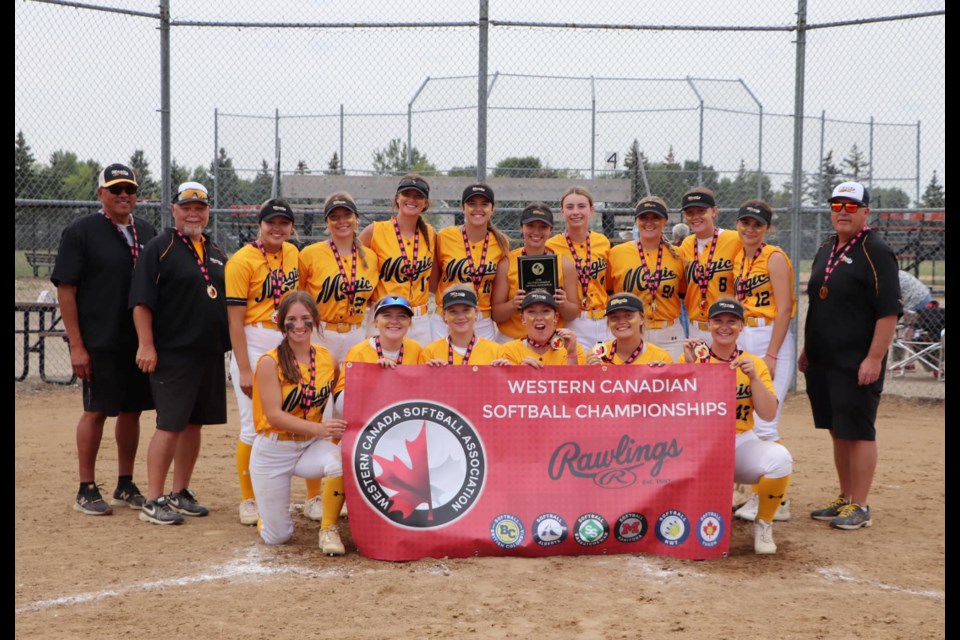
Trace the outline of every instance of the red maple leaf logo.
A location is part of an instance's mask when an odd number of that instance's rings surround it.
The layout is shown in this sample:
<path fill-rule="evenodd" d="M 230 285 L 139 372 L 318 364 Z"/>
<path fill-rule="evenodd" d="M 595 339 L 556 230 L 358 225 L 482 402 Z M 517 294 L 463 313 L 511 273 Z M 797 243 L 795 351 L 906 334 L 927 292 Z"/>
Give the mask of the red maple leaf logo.
<path fill-rule="evenodd" d="M 703 531 L 707 536 L 712 537 L 716 533 L 717 529 L 716 523 L 711 520 L 707 520 L 704 527 Z"/>
<path fill-rule="evenodd" d="M 428 520 L 433 520 L 432 504 L 427 447 L 426 422 L 423 422 L 419 434 L 415 439 L 406 441 L 406 447 L 411 463 L 410 468 L 399 458 L 395 456 L 390 460 L 374 454 L 373 458 L 384 470 L 375 478 L 381 485 L 397 492 L 391 499 L 392 503 L 390 511 L 399 511 L 404 518 L 409 517 L 419 504 L 426 503 L 429 509 Z"/>

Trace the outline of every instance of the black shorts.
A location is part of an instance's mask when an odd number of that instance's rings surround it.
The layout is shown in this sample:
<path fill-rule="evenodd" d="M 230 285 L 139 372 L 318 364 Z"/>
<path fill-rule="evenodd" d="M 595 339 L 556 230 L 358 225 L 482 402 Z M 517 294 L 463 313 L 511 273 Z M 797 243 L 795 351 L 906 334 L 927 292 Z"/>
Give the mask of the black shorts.
<path fill-rule="evenodd" d="M 136 348 L 128 350 L 114 351 L 89 351 L 93 375 L 92 380 L 83 382 L 83 409 L 87 412 L 105 413 L 108 417 L 116 417 L 119 413 L 138 412 L 154 409 L 154 404 L 148 375 L 143 373 L 137 366 L 135 360 Z"/>
<path fill-rule="evenodd" d="M 174 432 L 181 432 L 190 424 L 206 425 L 227 423 L 225 361 L 223 355 L 198 354 L 178 352 L 159 352 L 157 368 L 149 377 L 157 410 L 157 429 Z"/>
<path fill-rule="evenodd" d="M 807 394 L 809 398 L 816 428 L 821 429 L 831 429 L 833 437 L 840 439 L 872 441 L 876 439 L 875 421 L 883 387 L 883 372 L 878 380 L 872 384 L 863 386 L 858 384 L 858 372 L 818 366 L 811 364 L 805 374 Z"/>

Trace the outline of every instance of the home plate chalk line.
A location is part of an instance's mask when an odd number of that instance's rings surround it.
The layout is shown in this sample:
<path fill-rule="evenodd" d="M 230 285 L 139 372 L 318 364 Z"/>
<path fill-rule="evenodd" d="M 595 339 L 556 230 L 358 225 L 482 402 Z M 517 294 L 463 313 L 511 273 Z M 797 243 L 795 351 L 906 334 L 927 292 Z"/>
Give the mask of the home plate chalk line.
<path fill-rule="evenodd" d="M 853 583 L 873 586 L 878 589 L 941 600 L 945 600 L 945 593 L 942 591 L 918 591 L 852 576 L 847 569 L 840 567 L 824 567 L 817 569 L 816 573 L 824 577 L 829 581 Z"/>
<path fill-rule="evenodd" d="M 199 574 L 131 584 L 121 587 L 37 601 L 15 610 L 15 614 L 41 611 L 55 607 L 70 606 L 140 592 L 152 591 L 175 586 L 183 586 L 250 576 L 265 576 L 285 574 L 297 574 L 311 577 L 330 578 L 344 575 L 345 569 L 337 568 L 318 571 L 304 567 L 276 566 L 267 565 L 262 561 L 263 551 L 254 546 L 249 549 L 244 557 L 213 566 L 206 572 Z"/>

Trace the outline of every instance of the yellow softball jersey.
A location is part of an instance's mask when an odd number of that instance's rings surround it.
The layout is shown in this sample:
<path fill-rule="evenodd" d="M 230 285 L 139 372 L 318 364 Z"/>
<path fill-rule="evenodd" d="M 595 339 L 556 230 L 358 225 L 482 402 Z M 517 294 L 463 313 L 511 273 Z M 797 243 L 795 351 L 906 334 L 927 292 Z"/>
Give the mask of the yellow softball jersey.
<path fill-rule="evenodd" d="M 277 329 L 273 316 L 275 311 L 274 296 L 270 273 L 280 274 L 280 300 L 297 288 L 300 274 L 298 260 L 299 252 L 293 244 L 284 242 L 280 251 L 273 253 L 267 252 L 266 257 L 255 245 L 247 244 L 232 255 L 225 266 L 226 305 L 246 306 L 244 325 L 263 323 Z"/>
<path fill-rule="evenodd" d="M 277 374 L 281 387 L 282 405 L 284 411 L 317 423 L 321 422 L 324 409 L 335 385 L 336 364 L 333 357 L 327 349 L 319 345 L 311 345 L 315 351 L 315 400 L 304 417 L 300 404 L 304 389 L 310 381 L 309 362 L 299 364 L 302 383 L 290 383 L 284 380 L 279 363 L 279 347 L 267 352 L 258 361 L 257 368 L 266 357 L 272 359 L 277 365 Z M 255 376 L 253 390 L 253 413 L 256 432 L 269 432 L 284 433 L 283 430 L 271 427 L 264 411 L 258 386 L 257 376 Z"/>
<path fill-rule="evenodd" d="M 579 260 L 580 268 L 586 270 L 589 281 L 586 294 L 589 301 L 585 309 L 581 301 L 584 296 L 582 284 L 578 281 L 577 291 L 579 295 L 578 306 L 583 310 L 604 312 L 608 296 L 607 291 L 607 276 L 609 256 L 611 249 L 610 241 L 602 234 L 591 231 L 589 235 L 591 248 L 589 264 L 587 260 L 587 243 L 573 243 L 576 255 L 571 252 L 564 233 L 556 234 L 547 241 L 546 247 L 558 255 L 568 257 L 577 265 Z M 578 279 L 580 274 L 578 269 Z"/>
<path fill-rule="evenodd" d="M 609 288 L 615 293 L 628 292 L 639 296 L 643 301 L 646 320 L 672 322 L 679 318 L 682 302 L 681 296 L 687 292 L 687 282 L 683 262 L 679 257 L 675 258 L 664 245 L 659 273 L 656 269 L 658 250 L 645 251 L 644 255 L 649 272 L 644 269 L 639 253 L 640 249 L 636 242 L 625 242 L 613 248 L 609 256 L 608 279 Z M 654 295 L 648 288 L 649 276 L 655 280 L 659 274 L 659 280 Z"/>
<path fill-rule="evenodd" d="M 745 317 L 763 317 L 769 320 L 775 319 L 778 307 L 774 295 L 769 270 L 769 257 L 776 253 L 782 254 L 789 268 L 791 317 L 796 315 L 796 296 L 793 288 L 794 274 L 792 263 L 786 253 L 778 247 L 773 245 L 765 245 L 756 261 L 746 257 L 742 249 L 736 257 L 734 263 L 735 284 L 742 278 L 743 286 L 746 294 L 742 302 L 744 309 Z"/>
<path fill-rule="evenodd" d="M 377 254 L 368 248 L 363 259 L 358 253 L 355 257 L 350 253 L 340 255 L 346 279 L 341 272 L 329 241 L 321 241 L 304 248 L 299 255 L 300 288 L 310 294 L 316 300 L 321 318 L 324 322 L 359 324 L 362 320 L 379 279 Z M 351 278 L 354 260 L 356 260 L 356 287 L 352 304 L 347 293 L 347 281 Z"/>
<path fill-rule="evenodd" d="M 493 232 L 487 231 L 487 251 L 486 258 L 482 263 L 484 240 L 470 244 L 470 259 L 468 260 L 464 244 L 462 226 L 453 226 L 442 229 L 437 235 L 436 258 L 439 264 L 440 276 L 436 295 L 439 300 L 447 288 L 456 284 L 465 283 L 473 284 L 473 264 L 477 270 L 483 268 L 483 274 L 477 294 L 478 298 L 478 308 L 482 311 L 489 312 L 492 306 L 492 296 L 493 286 L 499 262 L 505 255 Z"/>
<path fill-rule="evenodd" d="M 508 360 L 513 364 L 520 365 L 526 357 L 532 357 L 539 360 L 543 364 L 549 366 L 568 365 L 568 351 L 564 346 L 557 349 L 549 349 L 541 355 L 532 350 L 525 339 L 518 339 L 504 344 L 502 348 L 502 357 Z M 577 364 L 584 364 L 586 360 L 586 353 L 582 346 L 577 342 L 576 347 Z"/>
<path fill-rule="evenodd" d="M 510 251 L 508 258 L 508 300 L 513 300 L 519 288 L 519 256 L 524 255 L 524 246 Z M 514 339 L 520 339 L 526 337 L 527 333 L 521 321 L 521 312 L 515 310 L 508 320 L 497 323 L 500 332 Z M 562 257 L 558 256 L 557 270 L 558 274 L 558 287 L 563 289 L 564 285 Z M 563 319 L 559 318 L 557 324 L 558 329 L 564 325 Z"/>
<path fill-rule="evenodd" d="M 640 365 L 658 362 L 663 362 L 669 364 L 673 363 L 671 356 L 662 348 L 644 339 L 642 351 L 639 355 L 630 365 Z M 620 365 L 625 364 L 624 360 L 614 351 L 614 341 L 605 342 L 607 357 L 613 359 L 609 364 Z"/>
<path fill-rule="evenodd" d="M 379 359 L 375 345 L 374 338 L 370 338 L 353 346 L 347 353 L 344 360 L 344 371 L 342 371 L 334 392 L 335 394 L 343 391 L 345 386 L 345 377 L 346 363 L 350 362 L 369 363 L 376 363 Z M 403 361 L 399 365 L 413 365 L 420 364 L 419 360 L 422 349 L 418 342 L 408 338 L 403 339 Z"/>
<path fill-rule="evenodd" d="M 400 247 L 392 220 L 374 222 L 371 243 L 371 248 L 377 256 L 379 267 L 379 280 L 372 299 L 377 300 L 385 296 L 404 296 L 414 307 L 427 306 L 429 295 L 429 279 L 434 262 L 436 234 L 432 227 L 427 223 L 428 234 L 426 238 L 418 229 L 416 234 L 419 238 L 416 257 L 414 261 L 414 238 L 403 238 L 407 260 L 403 259 L 404 254 Z M 412 279 L 407 271 L 411 261 L 413 272 Z"/>
<path fill-rule="evenodd" d="M 736 417 L 736 430 L 738 434 L 754 428 L 754 417 L 751 382 L 748 376 L 738 367 L 736 371 L 736 394 L 737 398 Z M 775 391 L 769 369 L 763 359 L 749 353 L 743 352 L 740 357 L 751 359 L 763 385 L 776 397 Z M 710 363 L 729 364 L 711 356 Z M 686 363 L 685 354 L 682 354 L 678 363 Z"/>
<path fill-rule="evenodd" d="M 502 357 L 502 345 L 478 336 L 467 365 L 488 365 L 493 361 Z M 422 349 L 419 359 L 419 364 L 425 364 L 431 360 L 440 360 L 444 362 L 448 362 L 448 339 L 444 337 L 432 342 Z M 463 365 L 463 356 L 454 347 L 453 354 L 453 365 Z"/>
<path fill-rule="evenodd" d="M 733 265 L 735 257 L 742 249 L 742 243 L 736 231 L 722 230 L 716 240 L 716 247 L 710 260 L 712 238 L 700 249 L 697 264 L 694 263 L 694 249 L 697 238 L 693 233 L 685 238 L 680 248 L 680 255 L 686 265 L 687 292 L 684 300 L 691 321 L 707 322 L 709 305 L 724 295 L 734 296 L 734 276 Z M 706 292 L 706 304 L 701 308 L 702 293 L 698 285 L 695 271 L 703 269 L 709 281 Z"/>

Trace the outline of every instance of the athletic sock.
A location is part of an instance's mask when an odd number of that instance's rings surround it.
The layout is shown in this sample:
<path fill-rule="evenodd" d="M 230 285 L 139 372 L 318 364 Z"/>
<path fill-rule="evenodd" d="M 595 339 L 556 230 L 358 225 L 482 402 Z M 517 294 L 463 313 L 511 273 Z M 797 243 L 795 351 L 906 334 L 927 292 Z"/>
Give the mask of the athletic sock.
<path fill-rule="evenodd" d="M 249 472 L 249 467 L 252 450 L 252 446 L 238 440 L 236 452 L 236 459 L 238 478 L 241 491 L 241 501 L 255 498 L 252 482 Z"/>
<path fill-rule="evenodd" d="M 326 478 L 323 489 L 322 508 L 323 517 L 322 515 L 321 529 L 326 529 L 337 524 L 344 501 L 344 481 L 342 476 Z"/>
<path fill-rule="evenodd" d="M 318 479 L 305 479 L 306 489 L 306 500 L 308 501 L 315 497 L 320 496 L 324 494 L 323 487 L 323 477 Z"/>
<path fill-rule="evenodd" d="M 780 478 L 773 479 L 762 477 L 757 484 L 759 499 L 758 512 L 757 519 L 761 519 L 772 524 L 776 512 L 782 501 L 784 500 L 790 480 L 790 475 Z"/>

